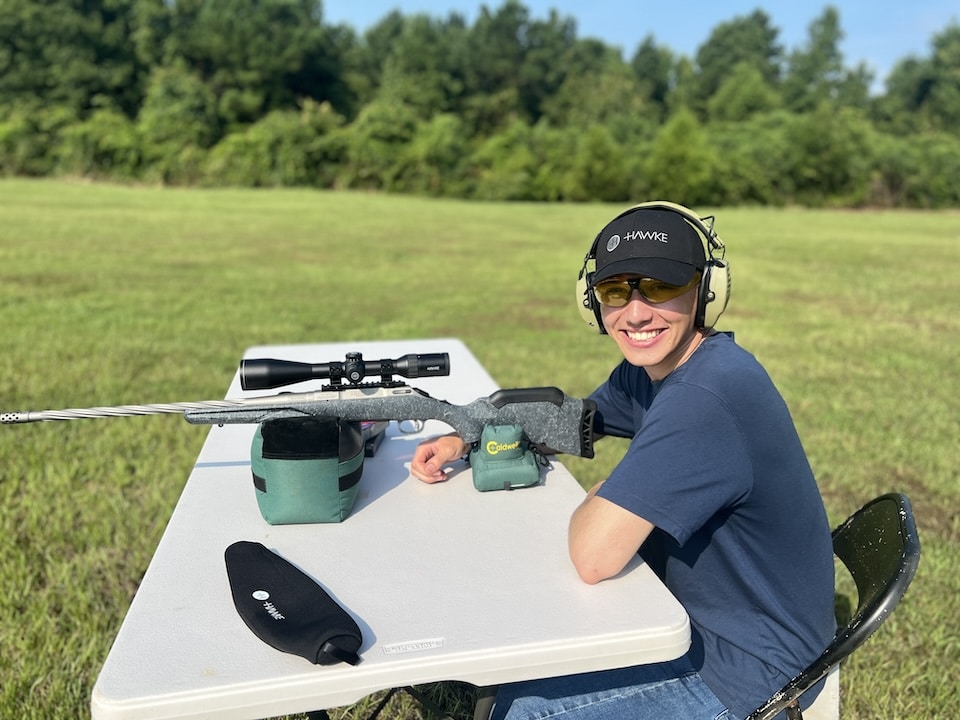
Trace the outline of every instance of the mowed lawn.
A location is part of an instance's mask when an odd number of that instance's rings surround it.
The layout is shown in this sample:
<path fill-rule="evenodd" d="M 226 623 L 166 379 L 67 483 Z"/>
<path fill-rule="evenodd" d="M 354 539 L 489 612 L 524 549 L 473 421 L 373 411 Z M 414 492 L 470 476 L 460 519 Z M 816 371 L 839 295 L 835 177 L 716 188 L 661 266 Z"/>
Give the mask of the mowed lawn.
<path fill-rule="evenodd" d="M 619 356 L 611 341 L 582 324 L 573 301 L 576 276 L 593 235 L 623 206 L 476 203 L 357 193 L 136 188 L 45 181 L 0 180 L 0 411 L 221 398 L 246 347 L 260 344 L 441 337 L 462 338 L 501 386 L 556 385 L 572 395 L 585 395 L 604 379 Z M 919 572 L 902 605 L 842 672 L 843 718 L 954 718 L 960 663 L 960 483 L 960 371 L 960 213 L 739 208 L 696 208 L 715 215 L 734 277 L 731 306 L 719 324 L 766 365 L 794 414 L 834 525 L 875 495 L 895 490 L 909 494 L 918 518 L 923 551 Z M 0 439 L 0 717 L 20 720 L 88 717 L 91 688 L 207 433 L 174 416 L 1 427 Z M 603 478 L 624 446 L 607 440 L 595 460 L 563 459 L 586 488 Z M 416 704 L 396 701 L 388 709 L 393 716 L 419 717 Z M 332 713 L 335 717 L 359 715 L 366 705 Z M 458 700 L 463 688 L 433 688 Z"/>

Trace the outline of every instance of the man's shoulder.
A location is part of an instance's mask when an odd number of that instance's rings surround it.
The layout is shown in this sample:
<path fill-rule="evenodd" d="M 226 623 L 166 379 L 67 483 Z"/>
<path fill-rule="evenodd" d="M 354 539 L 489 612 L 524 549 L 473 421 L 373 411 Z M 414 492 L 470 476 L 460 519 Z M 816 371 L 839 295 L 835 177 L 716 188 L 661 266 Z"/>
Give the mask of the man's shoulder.
<path fill-rule="evenodd" d="M 737 344 L 731 335 L 717 334 L 705 339 L 701 345 L 689 360 L 670 376 L 663 386 L 673 385 L 671 393 L 710 396 L 725 402 L 742 402 L 744 398 L 776 391 L 771 379 L 762 365 L 751 353 Z"/>
<path fill-rule="evenodd" d="M 733 379 L 732 374 L 737 373 L 751 374 L 756 373 L 767 374 L 762 366 L 753 354 L 736 343 L 732 333 L 718 333 L 705 338 L 691 358 L 681 369 L 687 369 L 691 375 L 700 375 L 709 378 Z M 679 373 L 680 378 L 686 373 Z"/>

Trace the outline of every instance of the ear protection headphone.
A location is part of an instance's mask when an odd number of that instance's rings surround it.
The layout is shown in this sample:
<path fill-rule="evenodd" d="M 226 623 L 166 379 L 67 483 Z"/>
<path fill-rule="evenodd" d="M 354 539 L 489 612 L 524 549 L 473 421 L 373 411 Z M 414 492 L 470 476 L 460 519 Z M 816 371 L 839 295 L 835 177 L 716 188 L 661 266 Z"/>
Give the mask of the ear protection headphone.
<path fill-rule="evenodd" d="M 725 247 L 713 228 L 715 218 L 711 216 L 702 219 L 684 206 L 666 201 L 653 201 L 639 204 L 621 213 L 614 220 L 634 212 L 646 209 L 673 211 L 698 230 L 705 243 L 706 261 L 699 286 L 695 318 L 696 328 L 711 329 L 725 309 L 729 299 L 731 283 L 729 265 L 724 259 Z M 594 239 L 579 273 L 576 290 L 578 308 L 583 319 L 589 326 L 599 329 L 600 334 L 607 334 L 602 321 L 600 304 L 592 289 L 592 279 L 596 271 L 596 253 L 602 231 Z"/>

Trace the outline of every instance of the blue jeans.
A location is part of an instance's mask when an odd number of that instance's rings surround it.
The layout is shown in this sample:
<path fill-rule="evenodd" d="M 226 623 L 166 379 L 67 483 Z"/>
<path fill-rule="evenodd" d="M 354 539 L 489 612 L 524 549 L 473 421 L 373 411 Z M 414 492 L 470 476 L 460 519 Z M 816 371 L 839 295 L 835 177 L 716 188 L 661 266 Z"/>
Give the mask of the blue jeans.
<path fill-rule="evenodd" d="M 568 720 L 736 720 L 705 684 L 685 657 L 670 662 L 514 683 L 502 686 L 498 691 L 491 720 L 542 720 L 546 718 Z"/>

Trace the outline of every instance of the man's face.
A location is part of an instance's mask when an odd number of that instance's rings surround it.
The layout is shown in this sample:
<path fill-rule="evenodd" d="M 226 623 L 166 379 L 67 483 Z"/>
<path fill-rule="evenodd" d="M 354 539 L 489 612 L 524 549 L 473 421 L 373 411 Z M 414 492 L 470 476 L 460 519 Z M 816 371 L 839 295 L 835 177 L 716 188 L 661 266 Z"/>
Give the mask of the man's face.
<path fill-rule="evenodd" d="M 654 382 L 661 380 L 680 365 L 694 352 L 702 337 L 693 324 L 697 295 L 697 286 L 675 298 L 659 304 L 653 304 L 644 299 L 635 289 L 624 307 L 611 307 L 601 304 L 601 315 L 605 329 L 618 346 L 627 361 L 636 366 L 643 367 Z M 638 276 L 623 276 L 630 279 Z"/>

